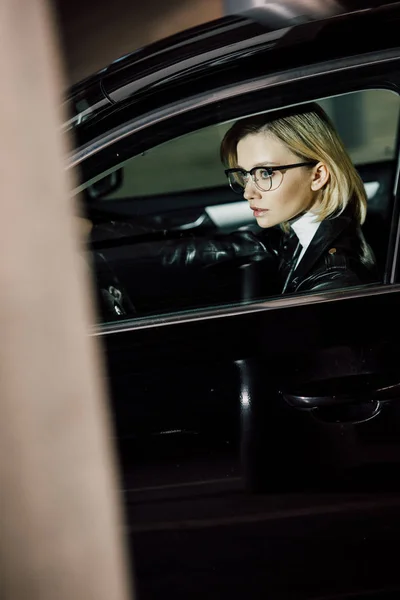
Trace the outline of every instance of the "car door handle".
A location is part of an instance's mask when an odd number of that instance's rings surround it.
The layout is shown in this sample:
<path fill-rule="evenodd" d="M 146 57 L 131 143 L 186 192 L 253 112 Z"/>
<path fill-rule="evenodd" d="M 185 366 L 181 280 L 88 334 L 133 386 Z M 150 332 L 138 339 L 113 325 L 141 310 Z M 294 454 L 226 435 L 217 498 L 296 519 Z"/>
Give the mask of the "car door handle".
<path fill-rule="evenodd" d="M 280 390 L 281 394 L 287 403 L 296 408 L 306 410 L 352 404 L 365 404 L 373 402 L 385 402 L 400 399 L 400 374 L 369 374 L 353 375 L 310 382 L 291 390 Z"/>

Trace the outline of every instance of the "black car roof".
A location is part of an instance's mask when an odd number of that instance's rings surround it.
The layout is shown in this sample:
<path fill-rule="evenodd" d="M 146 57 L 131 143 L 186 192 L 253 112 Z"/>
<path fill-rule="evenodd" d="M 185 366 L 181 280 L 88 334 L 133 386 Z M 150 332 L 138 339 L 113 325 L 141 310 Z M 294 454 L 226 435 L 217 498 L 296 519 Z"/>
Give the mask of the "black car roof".
<path fill-rule="evenodd" d="M 149 45 L 117 60 L 104 69 L 74 86 L 70 89 L 67 98 L 69 120 L 65 126 L 75 128 L 79 145 L 88 141 L 122 121 L 125 107 L 135 105 L 134 114 L 140 115 L 156 105 L 165 104 L 178 98 L 183 98 L 203 89 L 213 89 L 217 82 L 222 86 L 240 75 L 248 78 L 261 76 L 278 67 L 291 68 L 337 58 L 388 48 L 399 47 L 400 1 L 385 6 L 357 11 L 312 22 L 274 30 L 263 24 L 244 17 L 226 17 L 183 32 Z"/>
<path fill-rule="evenodd" d="M 267 29 L 258 23 L 242 17 L 225 17 L 178 33 L 138 49 L 117 59 L 104 68 L 74 85 L 68 90 L 67 99 L 75 125 L 81 122 L 79 115 L 85 116 L 93 114 L 119 102 L 114 93 L 126 84 L 135 81 L 138 89 L 148 86 L 148 79 L 153 74 L 153 82 L 161 80 L 165 77 L 165 72 L 168 68 L 181 66 L 184 62 L 208 52 L 245 40 L 265 34 Z"/>

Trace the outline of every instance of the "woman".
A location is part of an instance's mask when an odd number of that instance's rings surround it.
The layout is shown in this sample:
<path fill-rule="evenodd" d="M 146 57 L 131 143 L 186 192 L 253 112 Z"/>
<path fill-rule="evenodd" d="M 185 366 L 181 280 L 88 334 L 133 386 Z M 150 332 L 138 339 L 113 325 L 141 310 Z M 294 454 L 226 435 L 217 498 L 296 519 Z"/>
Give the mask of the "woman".
<path fill-rule="evenodd" d="M 331 289 L 370 283 L 379 280 L 374 254 L 364 239 L 361 227 L 366 215 L 367 205 L 364 185 L 329 118 L 317 103 L 302 106 L 238 120 L 227 132 L 221 144 L 221 158 L 227 168 L 225 172 L 231 187 L 248 201 L 260 230 L 256 233 L 248 229 L 225 235 L 204 238 L 196 237 L 169 241 L 161 248 L 163 266 L 183 268 L 192 267 L 207 268 L 209 274 L 218 275 L 208 280 L 208 286 L 222 286 L 242 264 L 255 263 L 250 288 L 244 292 L 244 297 Z"/>
<path fill-rule="evenodd" d="M 365 190 L 362 182 L 329 118 L 319 105 L 313 103 L 275 113 L 259 115 L 238 121 L 226 133 L 221 146 L 221 159 L 229 168 L 225 171 L 232 189 L 242 194 L 249 204 L 259 226 L 265 231 L 258 235 L 259 242 L 265 244 L 265 252 L 277 256 L 281 293 L 328 289 L 368 283 L 378 279 L 374 254 L 363 237 L 361 226 L 365 219 L 367 207 Z M 280 236 L 267 233 L 277 226 L 281 231 Z"/>

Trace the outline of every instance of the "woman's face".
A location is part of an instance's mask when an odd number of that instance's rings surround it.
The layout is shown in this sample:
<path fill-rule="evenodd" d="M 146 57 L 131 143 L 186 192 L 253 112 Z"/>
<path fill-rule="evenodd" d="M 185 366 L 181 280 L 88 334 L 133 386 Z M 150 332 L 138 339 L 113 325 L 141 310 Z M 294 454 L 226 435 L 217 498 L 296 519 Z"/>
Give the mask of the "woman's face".
<path fill-rule="evenodd" d="M 317 167 L 302 167 L 286 170 L 283 174 L 276 172 L 272 174 L 273 188 L 276 182 L 281 182 L 277 188 L 264 192 L 258 188 L 250 176 L 244 191 L 244 196 L 248 201 L 259 226 L 266 228 L 288 221 L 306 210 L 312 209 L 318 198 L 319 190 L 313 189 Z M 305 162 L 294 154 L 279 140 L 271 134 L 263 132 L 259 132 L 254 134 L 250 134 L 240 140 L 237 146 L 237 158 L 239 167 L 249 171 L 256 166 L 279 166 Z"/>

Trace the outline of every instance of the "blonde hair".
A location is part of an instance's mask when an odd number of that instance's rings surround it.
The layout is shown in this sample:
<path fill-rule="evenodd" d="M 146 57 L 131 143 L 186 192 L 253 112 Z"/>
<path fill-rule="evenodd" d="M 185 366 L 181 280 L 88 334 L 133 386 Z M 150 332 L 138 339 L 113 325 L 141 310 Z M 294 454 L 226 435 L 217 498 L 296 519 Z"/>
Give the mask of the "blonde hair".
<path fill-rule="evenodd" d="M 329 180 L 321 191 L 321 202 L 316 212 L 319 221 L 341 214 L 348 207 L 352 209 L 353 216 L 361 225 L 365 220 L 367 208 L 367 200 L 364 185 L 347 152 L 343 143 L 328 116 L 318 104 L 311 103 L 302 106 L 283 110 L 269 114 L 258 115 L 237 121 L 226 133 L 221 145 L 221 158 L 223 163 L 230 168 L 237 168 L 237 145 L 239 141 L 248 135 L 263 132 L 273 135 L 303 162 L 308 161 L 323 162 L 328 168 L 330 175 Z"/>

